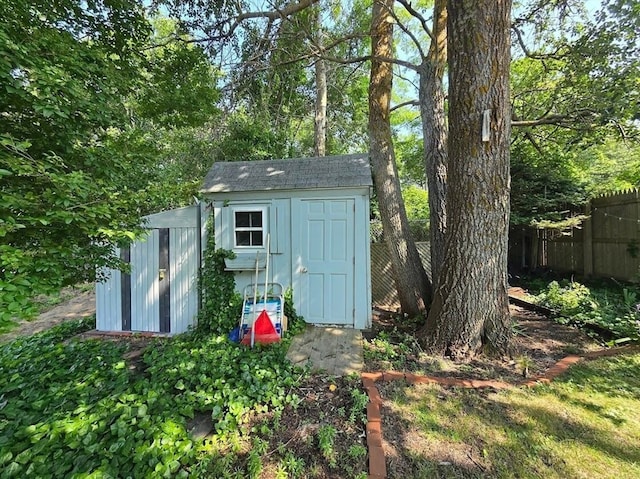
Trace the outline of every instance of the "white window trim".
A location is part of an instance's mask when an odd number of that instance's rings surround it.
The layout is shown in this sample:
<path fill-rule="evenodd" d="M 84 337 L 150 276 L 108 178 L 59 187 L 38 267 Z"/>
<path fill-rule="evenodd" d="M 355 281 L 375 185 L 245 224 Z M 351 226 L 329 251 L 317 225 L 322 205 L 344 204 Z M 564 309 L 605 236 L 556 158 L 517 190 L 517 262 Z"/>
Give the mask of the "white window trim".
<path fill-rule="evenodd" d="M 232 242 L 234 250 L 251 251 L 261 251 L 266 249 L 266 239 L 268 227 L 268 214 L 267 207 L 243 206 L 234 206 L 232 209 L 232 222 L 233 226 L 232 233 Z M 260 212 L 262 215 L 262 228 L 243 227 L 237 228 L 236 225 L 236 212 L 249 212 L 247 213 Z M 262 231 L 262 246 L 254 246 L 236 245 L 236 231 L 257 231 L 261 229 Z"/>

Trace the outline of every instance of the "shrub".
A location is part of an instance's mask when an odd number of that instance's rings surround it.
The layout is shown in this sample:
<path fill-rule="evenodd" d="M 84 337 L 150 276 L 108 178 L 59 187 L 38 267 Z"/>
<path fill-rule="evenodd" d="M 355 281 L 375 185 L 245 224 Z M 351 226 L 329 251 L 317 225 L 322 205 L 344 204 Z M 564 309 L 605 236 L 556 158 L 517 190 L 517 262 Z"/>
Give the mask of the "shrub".
<path fill-rule="evenodd" d="M 536 302 L 549 308 L 556 312 L 556 320 L 561 323 L 570 323 L 600 335 L 607 332 L 616 343 L 620 340 L 640 340 L 640 304 L 638 304 L 638 292 L 631 287 L 594 286 L 590 288 L 574 281 L 560 283 L 554 280 L 534 298 Z"/>

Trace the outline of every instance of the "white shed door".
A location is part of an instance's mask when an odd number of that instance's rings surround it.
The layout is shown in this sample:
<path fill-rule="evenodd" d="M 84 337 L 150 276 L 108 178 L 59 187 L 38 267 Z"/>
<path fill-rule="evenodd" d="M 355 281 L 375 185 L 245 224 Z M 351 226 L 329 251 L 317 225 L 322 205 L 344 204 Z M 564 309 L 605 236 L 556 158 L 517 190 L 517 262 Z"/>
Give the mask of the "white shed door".
<path fill-rule="evenodd" d="M 350 199 L 319 200 L 294 200 L 293 239 L 294 296 L 296 300 L 298 312 L 310 323 L 321 324 L 354 325 L 354 232 L 354 199 Z"/>

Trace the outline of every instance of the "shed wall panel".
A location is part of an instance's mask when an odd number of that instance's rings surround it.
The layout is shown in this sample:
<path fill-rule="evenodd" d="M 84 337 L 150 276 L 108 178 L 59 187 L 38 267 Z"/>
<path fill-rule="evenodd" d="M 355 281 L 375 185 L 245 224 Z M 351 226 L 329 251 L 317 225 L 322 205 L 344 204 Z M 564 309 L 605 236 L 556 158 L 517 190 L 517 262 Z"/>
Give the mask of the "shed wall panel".
<path fill-rule="evenodd" d="M 365 329 L 371 326 L 372 299 L 370 258 L 369 197 L 366 195 L 360 195 L 355 197 L 355 247 L 355 276 L 354 280 L 355 296 L 354 300 L 355 318 L 354 327 L 358 329 Z"/>
<path fill-rule="evenodd" d="M 121 272 L 117 270 L 105 270 L 109 277 L 105 282 L 100 282 L 96 283 L 96 329 L 99 331 L 122 331 L 121 275 Z"/>
<path fill-rule="evenodd" d="M 146 239 L 131 244 L 131 287 L 132 331 L 158 332 L 160 328 L 159 321 L 159 289 L 158 285 L 159 263 L 159 234 L 157 230 L 150 230 Z"/>
<path fill-rule="evenodd" d="M 197 275 L 198 271 L 197 238 L 197 230 L 193 228 L 171 228 L 170 233 L 170 265 L 171 297 L 171 334 L 177 334 L 187 331 L 189 327 L 194 325 L 198 307 L 198 298 Z"/>
<path fill-rule="evenodd" d="M 214 223 L 217 248 L 233 249 L 233 218 L 229 211 L 241 204 L 254 206 L 269 205 L 269 231 L 271 235 L 271 251 L 268 281 L 281 283 L 284 288 L 292 287 L 300 265 L 292 246 L 292 237 L 299 233 L 300 226 L 297 222 L 292 211 L 292 203 L 299 199 L 331 200 L 336 199 L 352 199 L 354 212 L 352 212 L 355 231 L 354 280 L 350 287 L 355 289 L 352 305 L 354 318 L 353 326 L 357 328 L 368 328 L 371 323 L 371 287 L 369 229 L 369 189 L 360 187 L 345 189 L 320 189 L 277 191 L 264 191 L 233 193 L 221 193 L 213 195 L 214 203 Z M 255 270 L 235 271 L 236 287 L 239 292 L 255 281 Z M 261 268 L 257 281 L 261 286 L 265 281 L 265 271 Z M 301 293 L 294 290 L 294 301 Z M 265 255 L 264 249 L 260 254 L 263 259 Z"/>

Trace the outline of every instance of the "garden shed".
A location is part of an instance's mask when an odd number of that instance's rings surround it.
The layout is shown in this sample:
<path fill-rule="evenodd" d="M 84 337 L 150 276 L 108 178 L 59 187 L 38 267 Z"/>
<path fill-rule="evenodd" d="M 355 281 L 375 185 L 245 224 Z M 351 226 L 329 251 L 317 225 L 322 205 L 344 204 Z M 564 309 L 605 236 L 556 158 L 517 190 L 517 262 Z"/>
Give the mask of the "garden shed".
<path fill-rule="evenodd" d="M 144 219 L 148 234 L 128 247 L 115 250 L 121 259 L 130 265 L 130 273 L 124 273 L 118 270 L 104 270 L 108 280 L 96 283 L 96 330 L 105 332 L 122 331 L 176 334 L 184 332 L 195 323 L 198 310 L 198 271 L 200 262 L 203 229 L 201 218 L 201 204 L 148 215 Z"/>
<path fill-rule="evenodd" d="M 295 310 L 309 323 L 317 325 L 336 325 L 361 329 L 369 327 L 371 307 L 369 223 L 369 200 L 372 180 L 368 154 L 260 161 L 222 162 L 214 164 L 206 176 L 202 191 L 213 208 L 216 247 L 232 250 L 237 258 L 227 261 L 227 269 L 235 272 L 237 290 L 241 292 L 255 280 L 256 261 L 259 269 L 259 282 L 265 282 L 267 252 L 270 254 L 269 281 L 293 288 Z"/>

